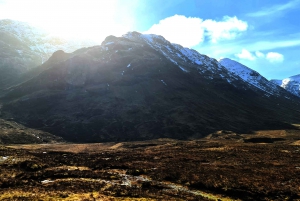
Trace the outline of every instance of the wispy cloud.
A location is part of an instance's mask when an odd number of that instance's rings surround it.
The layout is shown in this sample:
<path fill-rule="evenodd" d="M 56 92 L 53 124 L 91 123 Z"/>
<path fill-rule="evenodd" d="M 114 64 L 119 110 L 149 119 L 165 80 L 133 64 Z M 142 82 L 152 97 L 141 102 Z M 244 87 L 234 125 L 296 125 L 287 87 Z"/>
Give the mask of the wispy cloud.
<path fill-rule="evenodd" d="M 300 4 L 300 0 L 293 0 L 289 2 L 288 3 L 275 5 L 271 7 L 262 9 L 262 10 L 255 12 L 246 14 L 249 16 L 252 17 L 260 17 L 267 16 L 278 13 L 291 9 L 293 9 L 297 8 Z"/>
<path fill-rule="evenodd" d="M 256 57 L 260 58 L 264 58 L 265 56 L 262 52 L 258 51 L 255 52 Z"/>
<path fill-rule="evenodd" d="M 247 30 L 248 26 L 247 22 L 240 20 L 235 17 L 224 16 L 222 21 L 217 21 L 209 19 L 204 21 L 203 21 L 202 25 L 203 27 L 206 31 L 212 42 L 215 43 L 219 41 L 217 40 L 228 39 L 235 39 L 238 34 Z"/>
<path fill-rule="evenodd" d="M 282 62 L 284 60 L 284 56 L 282 54 L 275 52 L 270 52 L 266 55 L 266 59 L 270 61 L 272 63 L 278 62 Z"/>
<path fill-rule="evenodd" d="M 247 22 L 240 20 L 236 17 L 224 16 L 222 20 L 220 21 L 211 20 L 211 19 L 204 20 L 200 18 L 192 17 L 188 17 L 181 15 L 176 15 L 160 20 L 158 24 L 154 24 L 149 30 L 143 33 L 148 33 L 161 35 L 171 42 L 176 43 L 188 47 L 192 47 L 198 45 L 207 39 L 209 41 L 213 43 L 217 43 L 221 40 L 231 40 L 237 37 L 241 33 L 247 30 L 248 26 Z"/>
<path fill-rule="evenodd" d="M 280 49 L 287 48 L 300 47 L 300 38 L 299 40 L 296 36 L 289 39 L 290 40 L 285 40 L 269 41 L 265 41 L 247 40 L 242 40 L 244 41 L 238 40 L 228 41 L 221 43 L 200 45 L 196 47 L 196 50 L 200 52 L 201 53 L 206 54 L 210 56 L 215 58 L 224 57 L 241 53 L 242 49 L 246 49 L 247 51 L 252 52 L 254 56 L 259 57 L 256 53 L 256 51 L 263 52 L 270 52 L 275 50 L 277 51 Z"/>
<path fill-rule="evenodd" d="M 300 39 L 290 39 L 290 40 L 272 41 L 260 41 L 252 43 L 250 43 L 251 41 L 247 44 L 246 44 L 248 49 L 252 51 L 254 51 L 258 49 L 262 51 L 266 50 L 270 50 L 274 49 L 290 47 L 300 46 Z"/>
<path fill-rule="evenodd" d="M 272 63 L 278 63 L 283 62 L 284 58 L 285 57 L 281 54 L 277 52 L 269 52 L 265 54 L 260 51 L 251 52 L 246 49 L 242 49 L 241 53 L 235 54 L 235 58 L 236 57 L 242 60 L 246 60 L 253 61 L 259 59 L 264 59 Z"/>

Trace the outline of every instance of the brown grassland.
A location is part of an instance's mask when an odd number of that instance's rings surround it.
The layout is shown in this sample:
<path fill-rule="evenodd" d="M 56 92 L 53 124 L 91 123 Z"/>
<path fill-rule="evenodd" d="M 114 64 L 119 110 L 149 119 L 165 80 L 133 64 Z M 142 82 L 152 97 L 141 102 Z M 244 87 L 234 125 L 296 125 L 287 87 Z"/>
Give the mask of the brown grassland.
<path fill-rule="evenodd" d="M 300 200 L 300 130 L 279 130 L 275 131 L 259 131 L 252 134 L 238 134 L 222 131 L 209 135 L 206 139 L 185 141 L 166 139 L 136 142 L 84 144 L 45 144 L 0 146 L 0 200 L 111 200 L 247 200 Z"/>

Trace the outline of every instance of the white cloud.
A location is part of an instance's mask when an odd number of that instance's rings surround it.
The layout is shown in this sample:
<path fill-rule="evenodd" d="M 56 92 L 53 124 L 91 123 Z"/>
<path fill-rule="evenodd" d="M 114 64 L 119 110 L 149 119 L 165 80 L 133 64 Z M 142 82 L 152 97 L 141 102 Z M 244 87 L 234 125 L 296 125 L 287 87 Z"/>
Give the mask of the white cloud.
<path fill-rule="evenodd" d="M 289 2 L 288 3 L 276 5 L 271 7 L 265 8 L 259 11 L 247 14 L 249 16 L 254 17 L 258 17 L 269 16 L 273 14 L 277 14 L 283 11 L 291 9 L 295 9 L 300 4 L 300 0 L 293 0 Z"/>
<path fill-rule="evenodd" d="M 203 21 L 201 18 L 186 17 L 182 15 L 174 15 L 174 16 L 166 18 L 162 20 L 160 20 L 158 24 L 154 24 L 149 30 L 144 33 L 147 33 L 156 34 L 164 36 L 166 39 L 173 43 L 177 43 L 184 46 L 191 47 L 197 45 L 202 42 L 203 42 L 204 38 L 204 31 L 201 25 Z"/>
<path fill-rule="evenodd" d="M 189 47 L 195 46 L 199 44 L 204 41 L 206 36 L 213 42 L 215 43 L 221 40 L 227 40 L 236 38 L 241 32 L 246 31 L 248 27 L 247 22 L 242 21 L 234 17 L 225 16 L 221 21 L 208 20 L 204 20 L 200 18 L 191 17 L 187 17 L 182 15 L 176 15 L 160 20 L 158 24 L 154 24 L 149 30 L 143 33 L 148 33 L 162 35 L 168 40 L 173 43 L 177 43 L 184 46 Z"/>
<path fill-rule="evenodd" d="M 296 38 L 288 40 L 274 41 L 260 41 L 247 44 L 247 49 L 256 50 L 254 49 L 266 50 L 270 50 L 274 49 L 281 48 L 291 47 L 300 46 L 300 39 Z"/>
<path fill-rule="evenodd" d="M 266 59 L 268 60 L 272 63 L 278 62 L 282 62 L 284 60 L 284 56 L 282 54 L 275 52 L 269 52 L 268 54 L 267 52 Z"/>
<path fill-rule="evenodd" d="M 256 57 L 260 58 L 264 58 L 265 56 L 262 52 L 258 51 L 255 52 Z"/>
<path fill-rule="evenodd" d="M 246 49 L 242 49 L 241 53 L 236 54 L 234 55 L 240 59 L 253 61 L 257 59 L 265 59 L 272 63 L 281 62 L 284 60 L 284 56 L 282 54 L 275 52 L 268 52 L 265 56 L 265 54 L 259 51 L 255 51 L 255 53 L 252 53 Z"/>
<path fill-rule="evenodd" d="M 256 42 L 254 39 L 250 39 L 250 41 L 246 40 L 225 41 L 221 43 L 211 44 L 203 44 L 202 46 L 198 46 L 197 45 L 196 50 L 204 54 L 210 55 L 215 58 L 224 57 L 229 57 L 236 54 L 240 52 L 242 48 L 246 49 L 250 52 L 251 52 L 256 56 L 258 56 L 254 53 L 258 50 L 266 55 L 267 52 L 278 51 L 279 49 L 300 47 L 300 42 L 299 35 L 300 33 L 297 33 L 297 35 L 289 37 L 290 38 L 282 40 L 280 39 L 272 41 L 260 41 L 259 38 Z M 298 39 L 297 37 L 298 34 Z"/>
<path fill-rule="evenodd" d="M 242 49 L 242 52 L 237 54 L 235 54 L 235 56 L 241 59 L 251 60 L 255 60 L 256 58 L 252 53 L 245 49 Z"/>
<path fill-rule="evenodd" d="M 205 29 L 207 31 L 207 35 L 210 37 L 212 42 L 215 43 L 219 40 L 224 39 L 234 39 L 240 33 L 247 30 L 248 26 L 247 22 L 241 21 L 243 20 L 238 20 L 237 17 L 233 17 L 225 16 L 222 21 L 218 22 L 210 19 L 203 22 L 202 25 Z"/>

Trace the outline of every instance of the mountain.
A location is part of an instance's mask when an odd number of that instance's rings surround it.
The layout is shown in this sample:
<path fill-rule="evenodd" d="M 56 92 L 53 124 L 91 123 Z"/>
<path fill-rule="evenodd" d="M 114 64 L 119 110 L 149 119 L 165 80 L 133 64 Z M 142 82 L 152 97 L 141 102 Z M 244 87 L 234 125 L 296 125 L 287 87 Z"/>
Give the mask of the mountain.
<path fill-rule="evenodd" d="M 68 52 L 72 52 L 80 48 L 93 45 L 93 43 L 89 41 L 76 41 L 68 40 L 57 37 L 51 35 L 47 32 L 43 30 L 29 25 L 29 24 L 22 22 L 10 20 L 0 20 L 0 88 L 5 87 L 10 85 L 12 80 L 28 70 L 41 64 L 48 60 L 48 59 L 55 51 L 59 50 L 63 50 Z"/>
<path fill-rule="evenodd" d="M 228 130 L 241 133 L 246 133 L 261 129 L 274 129 L 291 127 L 289 123 L 299 123 L 300 115 L 300 105 L 299 98 L 276 86 L 254 85 L 250 82 L 231 72 L 215 59 L 210 58 L 195 51 L 169 42 L 161 36 L 153 35 L 144 35 L 137 32 L 130 32 L 121 37 L 109 36 L 98 46 L 80 49 L 72 53 L 67 53 L 60 51 L 55 52 L 49 60 L 37 68 L 32 69 L 32 73 L 20 76 L 22 81 L 6 90 L 6 95 L 0 99 L 3 105 L 1 109 L 2 118 L 11 119 L 27 127 L 44 131 L 62 137 L 67 141 L 84 142 L 141 140 L 165 137 L 169 138 L 186 139 L 202 137 L 219 130 Z"/>
<path fill-rule="evenodd" d="M 278 96 L 276 97 L 281 96 L 289 99 L 291 95 L 276 84 L 276 83 L 268 81 L 265 77 L 262 76 L 257 72 L 238 62 L 227 58 L 219 59 L 219 63 L 224 66 L 227 70 L 238 76 L 251 85 L 251 86 L 263 91 L 264 92 L 266 96 L 273 95 Z"/>
<path fill-rule="evenodd" d="M 233 60 L 226 58 L 219 60 L 220 64 L 224 66 L 227 69 L 234 74 L 238 76 L 253 86 L 262 90 L 269 94 L 272 94 L 277 96 L 281 96 L 286 98 L 290 98 L 290 95 L 288 95 L 287 91 L 297 96 L 300 96 L 300 75 L 293 76 L 282 80 L 278 80 L 274 79 L 269 81 L 257 72 Z M 286 90 L 282 90 L 283 87 Z"/>
<path fill-rule="evenodd" d="M 297 75 L 286 78 L 282 80 L 269 80 L 274 83 L 295 95 L 299 97 L 300 97 L 300 75 Z"/>

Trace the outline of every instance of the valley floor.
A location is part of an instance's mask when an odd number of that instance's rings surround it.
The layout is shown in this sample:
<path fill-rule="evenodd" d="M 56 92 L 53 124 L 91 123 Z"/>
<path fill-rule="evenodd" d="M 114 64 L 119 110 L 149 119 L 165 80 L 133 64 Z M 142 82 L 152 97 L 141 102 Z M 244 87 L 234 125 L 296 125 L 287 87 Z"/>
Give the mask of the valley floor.
<path fill-rule="evenodd" d="M 0 146 L 0 200 L 142 200 L 293 200 L 300 200 L 300 130 L 280 130 L 276 131 L 260 131 L 252 134 L 242 135 L 224 131 L 217 132 L 201 140 L 182 141 L 167 139 L 137 142 L 84 144 L 45 144 Z"/>

